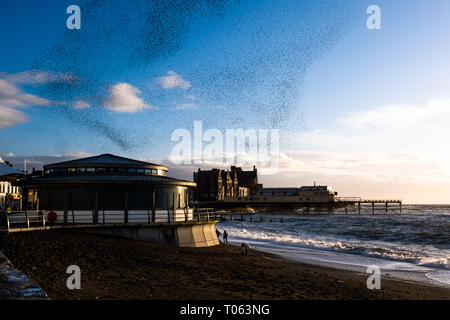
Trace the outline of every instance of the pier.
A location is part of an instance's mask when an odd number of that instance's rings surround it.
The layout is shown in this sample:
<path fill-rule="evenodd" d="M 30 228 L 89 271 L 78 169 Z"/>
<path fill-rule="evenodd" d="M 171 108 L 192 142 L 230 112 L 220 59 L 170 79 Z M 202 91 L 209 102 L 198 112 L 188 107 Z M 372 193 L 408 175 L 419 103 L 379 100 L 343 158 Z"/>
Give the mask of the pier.
<path fill-rule="evenodd" d="M 279 197 L 274 201 L 268 197 L 255 197 L 241 198 L 236 201 L 213 201 L 203 202 L 196 204 L 201 208 L 205 209 L 209 208 L 210 212 L 218 212 L 215 214 L 220 214 L 228 220 L 236 220 L 243 219 L 241 215 L 251 215 L 265 213 L 298 214 L 308 215 L 315 214 L 338 214 L 342 213 L 347 214 L 401 214 L 402 208 L 402 200 L 394 199 L 362 199 L 359 197 L 337 197 L 331 201 L 298 201 L 298 197 L 286 196 L 284 197 Z"/>

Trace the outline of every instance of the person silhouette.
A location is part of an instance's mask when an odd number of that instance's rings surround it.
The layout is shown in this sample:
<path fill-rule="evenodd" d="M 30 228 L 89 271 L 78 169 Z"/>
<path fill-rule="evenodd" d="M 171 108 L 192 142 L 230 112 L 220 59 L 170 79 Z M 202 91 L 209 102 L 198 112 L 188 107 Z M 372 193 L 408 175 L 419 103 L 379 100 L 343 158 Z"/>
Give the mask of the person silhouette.
<path fill-rule="evenodd" d="M 223 235 L 223 239 L 224 243 L 228 244 L 228 234 L 226 230 L 224 230 Z"/>

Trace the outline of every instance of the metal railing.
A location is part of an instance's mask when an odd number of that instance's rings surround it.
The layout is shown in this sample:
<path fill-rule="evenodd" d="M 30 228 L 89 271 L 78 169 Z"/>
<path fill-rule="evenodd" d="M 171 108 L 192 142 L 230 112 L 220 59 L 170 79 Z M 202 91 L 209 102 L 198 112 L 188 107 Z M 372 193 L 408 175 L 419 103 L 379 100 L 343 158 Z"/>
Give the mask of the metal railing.
<path fill-rule="evenodd" d="M 64 212 L 57 211 L 54 221 L 49 221 L 48 217 L 49 211 L 26 211 L 6 213 L 6 224 L 8 231 L 15 230 L 41 228 L 52 226 L 89 225 L 109 225 L 132 224 L 171 223 L 194 221 L 214 221 L 218 216 L 213 209 L 183 208 L 176 208 L 174 209 L 136 210 L 68 210 Z"/>
<path fill-rule="evenodd" d="M 6 220 L 7 230 L 9 231 L 14 228 L 15 229 L 20 229 L 25 228 L 29 229 L 34 227 L 39 228 L 45 228 L 46 224 L 46 219 L 44 215 L 40 212 L 28 212 L 12 212 L 6 214 Z"/>
<path fill-rule="evenodd" d="M 334 199 L 338 202 L 359 202 L 361 201 L 361 197 L 337 197 Z"/>
<path fill-rule="evenodd" d="M 201 221 L 214 221 L 221 220 L 222 218 L 222 213 L 218 212 L 213 208 L 194 208 L 194 220 Z"/>

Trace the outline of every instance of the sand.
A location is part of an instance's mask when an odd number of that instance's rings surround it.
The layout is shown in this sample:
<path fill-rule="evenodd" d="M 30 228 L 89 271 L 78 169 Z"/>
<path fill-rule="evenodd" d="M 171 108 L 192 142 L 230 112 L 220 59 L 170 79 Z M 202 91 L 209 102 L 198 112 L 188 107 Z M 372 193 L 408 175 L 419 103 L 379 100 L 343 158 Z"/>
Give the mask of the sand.
<path fill-rule="evenodd" d="M 93 235 L 71 233 L 59 230 L 2 234 L 0 240 L 0 250 L 6 254 L 13 264 L 46 291 L 50 298 L 66 300 L 81 299 L 208 299 L 264 299 L 268 300 L 293 299 L 450 299 L 449 289 L 399 281 L 390 279 L 381 279 L 381 290 L 369 290 L 366 286 L 367 275 L 288 261 L 267 253 L 251 250 L 249 256 L 242 256 L 238 247 L 227 245 L 205 248 L 181 248 L 148 242 Z M 69 265 L 78 265 L 81 269 L 81 290 L 67 290 L 66 281 L 69 275 L 66 271 Z"/>

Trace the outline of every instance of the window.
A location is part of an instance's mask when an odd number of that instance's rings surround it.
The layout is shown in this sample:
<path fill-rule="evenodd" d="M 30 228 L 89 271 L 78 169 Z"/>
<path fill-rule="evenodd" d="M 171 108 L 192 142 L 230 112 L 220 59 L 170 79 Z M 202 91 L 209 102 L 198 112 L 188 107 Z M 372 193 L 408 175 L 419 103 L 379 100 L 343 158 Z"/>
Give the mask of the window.
<path fill-rule="evenodd" d="M 85 172 L 86 169 L 84 168 L 78 168 L 77 167 L 76 172 Z"/>
<path fill-rule="evenodd" d="M 175 191 L 176 193 L 176 189 L 172 188 L 156 188 L 155 201 L 156 199 L 155 207 L 158 209 L 169 209 L 173 208 L 173 196 Z"/>
<path fill-rule="evenodd" d="M 67 173 L 67 168 L 62 168 L 60 169 L 61 173 Z"/>
<path fill-rule="evenodd" d="M 136 173 L 136 168 L 128 168 L 128 172 L 131 173 Z"/>
<path fill-rule="evenodd" d="M 95 168 L 86 168 L 86 172 L 95 172 Z"/>
<path fill-rule="evenodd" d="M 71 173 L 75 172 L 76 170 L 76 168 L 68 168 L 68 172 Z"/>
<path fill-rule="evenodd" d="M 145 169 L 145 174 L 151 174 L 152 172 L 152 170 L 150 169 Z"/>
<path fill-rule="evenodd" d="M 106 172 L 106 168 L 103 168 L 99 167 L 94 169 L 96 169 L 96 172 Z"/>
<path fill-rule="evenodd" d="M 118 168 L 118 172 L 127 172 L 127 168 Z"/>
<path fill-rule="evenodd" d="M 137 169 L 137 172 L 140 173 L 144 173 L 144 169 Z"/>

